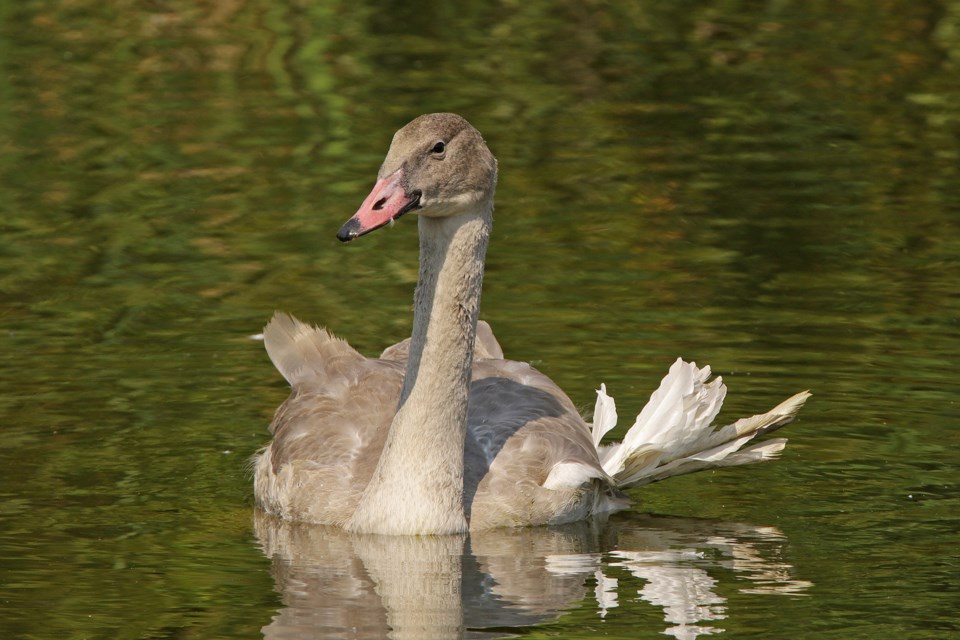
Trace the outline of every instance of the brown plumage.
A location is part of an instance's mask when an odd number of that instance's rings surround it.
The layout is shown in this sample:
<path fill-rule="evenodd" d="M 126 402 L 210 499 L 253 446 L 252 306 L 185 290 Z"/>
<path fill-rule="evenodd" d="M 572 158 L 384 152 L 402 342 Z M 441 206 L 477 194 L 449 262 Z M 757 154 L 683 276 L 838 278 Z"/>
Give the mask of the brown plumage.
<path fill-rule="evenodd" d="M 769 412 L 715 431 L 711 425 L 726 391 L 719 379 L 708 383 L 709 369 L 677 360 L 621 444 L 600 446 L 600 437 L 617 422 L 613 401 L 601 386 L 593 427 L 585 422 L 567 396 L 551 380 L 527 364 L 506 360 L 488 325 L 478 320 L 483 263 L 491 226 L 497 164 L 478 131 L 454 114 L 432 114 L 418 118 L 396 133 L 371 194 L 337 235 L 344 242 L 368 233 L 411 211 L 418 214 L 420 234 L 420 275 L 415 297 L 413 337 L 386 349 L 380 358 L 367 358 L 328 333 L 279 312 L 263 332 L 269 357 L 292 386 L 291 396 L 278 410 L 271 426 L 273 440 L 255 459 L 255 494 L 261 508 L 287 519 L 337 525 L 359 533 L 438 534 L 497 527 L 568 522 L 627 506 L 622 489 L 682 473 L 774 458 L 786 443 L 781 439 L 744 447 L 752 438 L 790 422 L 809 394 L 800 393 Z"/>

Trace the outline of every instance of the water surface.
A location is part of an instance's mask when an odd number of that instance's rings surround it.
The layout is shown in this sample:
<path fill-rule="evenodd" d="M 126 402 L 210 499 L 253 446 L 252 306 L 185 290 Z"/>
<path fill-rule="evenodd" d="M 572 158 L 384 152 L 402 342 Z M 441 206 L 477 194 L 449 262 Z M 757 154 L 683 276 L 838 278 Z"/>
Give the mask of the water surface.
<path fill-rule="evenodd" d="M 15 638 L 311 637 L 453 637 L 469 635 L 583 638 L 654 637 L 941 638 L 959 633 L 957 359 L 960 349 L 960 5 L 956 1 L 863 3 L 413 3 L 402 7 L 366 2 L 107 3 L 77 0 L 9 3 L 0 10 L 0 230 L 0 430 L 0 631 Z M 534 362 L 586 410 L 604 381 L 628 424 L 677 355 L 712 366 L 731 389 L 721 420 L 765 410 L 796 390 L 813 389 L 782 460 L 771 464 L 684 477 L 634 491 L 638 507 L 607 522 L 414 544 L 354 538 L 254 519 L 247 460 L 267 439 L 266 424 L 287 392 L 257 343 L 249 340 L 277 308 L 329 327 L 368 354 L 408 335 L 417 246 L 411 219 L 344 247 L 333 236 L 370 189 L 393 130 L 422 112 L 459 111 L 481 130 L 501 162 L 498 201 L 482 309 L 509 357 Z"/>

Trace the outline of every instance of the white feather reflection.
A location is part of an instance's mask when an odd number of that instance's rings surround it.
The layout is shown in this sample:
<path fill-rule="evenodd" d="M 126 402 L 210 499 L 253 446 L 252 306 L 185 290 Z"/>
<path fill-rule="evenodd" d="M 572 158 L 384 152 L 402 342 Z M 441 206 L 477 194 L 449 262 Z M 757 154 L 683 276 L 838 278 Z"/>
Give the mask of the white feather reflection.
<path fill-rule="evenodd" d="M 646 584 L 637 592 L 641 599 L 649 603 L 663 608 L 665 621 L 677 626 L 669 627 L 664 633 L 685 640 L 704 634 L 721 633 L 722 629 L 696 624 L 703 621 L 720 620 L 726 618 L 725 599 L 715 594 L 713 589 L 717 581 L 709 576 L 706 571 L 692 563 L 703 559 L 703 554 L 694 551 L 636 552 L 618 550 L 611 554 L 620 560 L 609 565 L 626 567 L 635 577 L 643 579 Z"/>

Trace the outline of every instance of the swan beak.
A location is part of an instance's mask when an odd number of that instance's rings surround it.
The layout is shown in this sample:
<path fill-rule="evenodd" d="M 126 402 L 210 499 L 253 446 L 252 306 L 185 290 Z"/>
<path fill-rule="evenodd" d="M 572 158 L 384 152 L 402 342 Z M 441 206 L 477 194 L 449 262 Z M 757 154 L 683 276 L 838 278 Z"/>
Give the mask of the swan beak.
<path fill-rule="evenodd" d="M 403 172 L 402 168 L 388 176 L 379 179 L 354 216 L 347 221 L 337 233 L 337 237 L 341 242 L 346 242 L 373 231 L 391 222 L 411 210 L 419 207 L 421 193 L 417 191 L 407 193 L 404 187 Z"/>

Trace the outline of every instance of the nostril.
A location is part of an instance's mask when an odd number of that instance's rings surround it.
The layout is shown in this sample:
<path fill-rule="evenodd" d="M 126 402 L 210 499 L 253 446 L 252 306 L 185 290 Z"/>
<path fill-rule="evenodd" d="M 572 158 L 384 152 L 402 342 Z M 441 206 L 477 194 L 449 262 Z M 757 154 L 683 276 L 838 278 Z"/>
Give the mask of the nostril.
<path fill-rule="evenodd" d="M 386 202 L 386 198 L 381 198 L 373 205 L 372 209 L 375 210 L 381 210 Z"/>

